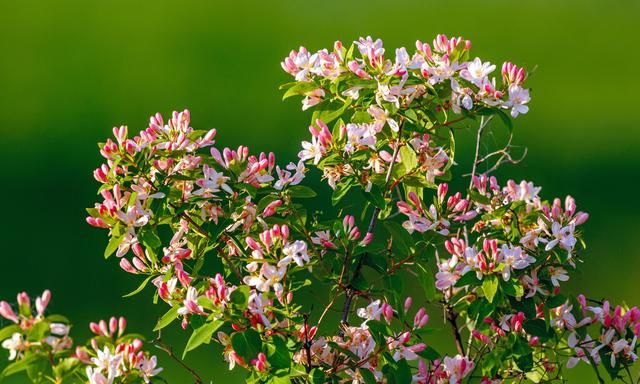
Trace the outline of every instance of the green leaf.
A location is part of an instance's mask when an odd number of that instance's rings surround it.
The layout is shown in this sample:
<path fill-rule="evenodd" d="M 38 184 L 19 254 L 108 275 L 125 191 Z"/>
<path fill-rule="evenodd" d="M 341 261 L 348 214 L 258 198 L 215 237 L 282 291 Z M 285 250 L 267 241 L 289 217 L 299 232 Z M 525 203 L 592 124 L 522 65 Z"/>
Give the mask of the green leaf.
<path fill-rule="evenodd" d="M 499 281 L 497 277 L 492 275 L 493 276 L 488 276 L 483 280 L 482 285 L 482 289 L 487 300 L 492 303 L 495 296 L 497 292 L 499 285 Z"/>
<path fill-rule="evenodd" d="M 335 206 L 345 197 L 353 185 L 353 179 L 347 179 L 343 182 L 341 182 L 336 185 L 336 189 L 333 191 L 332 196 L 332 205 Z"/>
<path fill-rule="evenodd" d="M 403 145 L 399 151 L 401 162 L 404 166 L 405 172 L 408 172 L 414 169 L 417 165 L 417 158 L 416 154 L 412 148 L 407 145 Z"/>
<path fill-rule="evenodd" d="M 311 188 L 306 186 L 300 185 L 294 185 L 296 186 L 292 186 L 287 189 L 289 193 L 290 196 L 296 198 L 312 198 L 317 196 L 317 193 Z"/>
<path fill-rule="evenodd" d="M 262 341 L 259 333 L 251 328 L 236 333 L 231 336 L 231 343 L 233 348 L 238 355 L 242 357 L 245 361 L 249 361 L 257 356 L 262 349 Z"/>
<path fill-rule="evenodd" d="M 275 335 L 272 339 L 272 344 L 267 344 L 267 359 L 270 365 L 275 369 L 280 369 L 289 368 L 291 364 L 291 357 L 285 341 L 282 337 Z"/>
<path fill-rule="evenodd" d="M 342 115 L 350 105 L 352 101 L 349 97 L 344 104 L 340 103 L 319 104 L 319 108 L 315 110 L 312 116 L 312 123 L 319 119 L 326 124 L 328 124 Z"/>
<path fill-rule="evenodd" d="M 156 325 L 153 330 L 155 332 L 160 330 L 164 328 L 173 322 L 178 316 L 178 311 L 179 307 L 177 305 L 168 310 L 158 321 Z"/>
<path fill-rule="evenodd" d="M 0 330 L 0 342 L 3 341 L 8 338 L 12 337 L 14 333 L 22 333 L 21 329 L 18 325 L 14 324 L 8 326 L 1 329 Z"/>
<path fill-rule="evenodd" d="M 293 85 L 287 89 L 283 96 L 282 101 L 290 97 L 297 95 L 303 95 L 308 92 L 312 91 L 320 87 L 314 82 L 298 82 Z"/>
<path fill-rule="evenodd" d="M 414 244 L 413 238 L 411 236 L 399 223 L 392 221 L 387 220 L 383 222 L 384 228 L 388 231 L 391 236 L 392 242 L 392 249 L 397 253 L 402 255 L 406 255 L 410 254 Z"/>
<path fill-rule="evenodd" d="M 138 236 L 142 241 L 144 245 L 151 248 L 156 249 L 162 246 L 161 240 L 155 230 L 150 228 L 146 227 L 139 231 Z"/>
<path fill-rule="evenodd" d="M 211 341 L 214 332 L 218 330 L 224 323 L 223 321 L 219 320 L 216 320 L 206 323 L 199 328 L 195 329 L 188 341 L 184 350 L 182 358 L 184 358 L 188 352 L 196 348 L 204 343 L 207 344 Z"/>
<path fill-rule="evenodd" d="M 363 379 L 365 384 L 377 384 L 378 382 L 375 377 L 373 373 L 368 369 L 359 368 L 358 371 L 360 375 Z"/>
<path fill-rule="evenodd" d="M 27 369 L 33 362 L 40 358 L 40 356 L 36 354 L 29 354 L 23 358 L 12 363 L 6 366 L 0 375 L 0 378 L 7 377 L 23 371 Z"/>
<path fill-rule="evenodd" d="M 546 324 L 544 320 L 540 319 L 534 319 L 532 320 L 525 320 L 523 324 L 523 329 L 529 334 L 533 336 L 537 336 L 541 342 L 545 342 L 554 336 L 554 330 L 548 329 Z"/>
<path fill-rule="evenodd" d="M 148 282 L 155 276 L 151 275 L 144 280 L 142 282 L 135 290 L 123 296 L 123 298 L 130 297 L 135 295 L 139 293 L 145 288 L 148 283 Z"/>
<path fill-rule="evenodd" d="M 41 322 L 36 323 L 32 328 L 27 331 L 27 340 L 32 341 L 40 341 L 48 335 L 50 331 L 50 326 L 48 322 L 44 321 L 39 321 Z"/>
<path fill-rule="evenodd" d="M 247 307 L 248 303 L 248 299 L 250 290 L 250 286 L 242 285 L 230 293 L 230 301 L 234 304 L 243 309 Z"/>
<path fill-rule="evenodd" d="M 458 279 L 454 285 L 454 287 L 458 288 L 463 287 L 469 285 L 473 287 L 478 285 L 482 282 L 477 278 L 475 271 L 469 271 L 463 275 L 460 279 Z"/>
<path fill-rule="evenodd" d="M 105 259 L 112 255 L 118 248 L 122 240 L 122 236 L 118 236 L 112 235 L 105 249 L 104 254 Z"/>
<path fill-rule="evenodd" d="M 435 300 L 436 296 L 435 279 L 434 275 L 428 267 L 420 264 L 416 264 L 419 280 L 420 278 L 420 284 L 423 288 L 427 301 L 431 301 Z"/>
<path fill-rule="evenodd" d="M 309 383 L 314 384 L 325 384 L 325 374 L 323 370 L 319 368 L 313 368 L 309 374 Z"/>

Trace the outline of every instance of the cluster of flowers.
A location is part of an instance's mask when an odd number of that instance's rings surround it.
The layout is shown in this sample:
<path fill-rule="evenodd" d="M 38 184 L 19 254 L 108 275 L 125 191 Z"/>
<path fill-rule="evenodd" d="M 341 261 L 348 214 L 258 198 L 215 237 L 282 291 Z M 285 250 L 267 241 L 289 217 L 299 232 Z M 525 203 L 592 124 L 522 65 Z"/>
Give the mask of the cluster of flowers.
<path fill-rule="evenodd" d="M 369 36 L 353 42 L 361 56 L 354 55 L 353 48 L 347 50 L 339 40 L 335 43 L 332 51 L 324 49 L 312 54 L 304 47 L 291 51 L 281 64 L 283 69 L 298 81 L 309 85 L 300 88 L 304 96 L 303 109 L 309 108 L 334 97 L 344 96 L 356 100 L 372 94 L 381 107 L 387 104 L 396 108 L 429 95 L 429 90 L 446 88 L 441 107 L 448 108 L 459 114 L 463 110 L 472 111 L 476 106 L 496 107 L 510 110 L 511 116 L 528 113 L 529 90 L 522 87 L 527 75 L 524 69 L 508 61 L 503 64 L 501 70 L 502 83 L 497 85 L 496 78 L 491 76 L 496 66 L 477 57 L 468 61 L 471 42 L 460 37 L 449 38 L 444 35 L 438 35 L 431 45 L 416 40 L 416 51 L 411 55 L 404 46 L 395 50 L 395 60 L 385 58 L 385 50 L 381 39 L 374 40 Z M 329 94 L 332 88 L 326 85 L 339 82 L 346 83 L 346 88 L 337 94 Z M 398 123 L 388 116 L 384 109 L 377 116 L 384 116 L 391 128 L 397 131 Z"/>
<path fill-rule="evenodd" d="M 480 234 L 477 246 L 469 244 L 464 239 L 453 237 L 445 242 L 445 248 L 450 257 L 439 263 L 438 268 L 436 287 L 443 291 L 455 286 L 459 279 L 472 270 L 479 281 L 485 276 L 499 273 L 505 281 L 509 281 L 514 273 L 520 271 L 517 276 L 527 291 L 527 298 L 532 297 L 537 293 L 549 296 L 549 290 L 542 286 L 538 275 L 548 276 L 552 288 L 557 289 L 560 283 L 569 280 L 566 268 L 575 266 L 575 249 L 578 239 L 576 228 L 588 219 L 588 213 L 577 212 L 574 199 L 569 196 L 565 199 L 564 210 L 559 199 L 555 199 L 551 205 L 542 202 L 538 194 L 541 188 L 534 186 L 532 182 L 523 181 L 518 184 L 510 179 L 502 189 L 498 184 L 495 177 L 480 176 L 472 178 L 475 197 L 468 200 L 455 195 L 448 198 L 446 208 L 454 213 L 465 211 L 457 220 L 466 221 L 479 218 L 472 226 L 472 232 Z M 442 183 L 438 191 L 438 203 L 443 204 L 444 198 L 442 190 L 446 190 L 446 184 Z M 483 234 L 500 229 L 497 238 L 492 239 Z M 409 230 L 415 226 L 410 221 L 404 224 Z M 409 211 L 410 218 L 419 216 Z M 422 224 L 421 229 L 431 228 Z M 436 208 L 432 205 L 431 211 L 436 212 Z M 399 206 L 408 204 L 400 201 Z"/>
<path fill-rule="evenodd" d="M 13 374 L 26 369 L 25 363 L 38 364 L 42 362 L 49 367 L 45 372 L 36 372 L 37 375 L 42 375 L 53 382 L 60 382 L 64 379 L 73 376 L 80 377 L 90 384 L 107 384 L 115 382 L 140 383 L 150 383 L 152 378 L 159 374 L 162 370 L 157 364 L 157 356 L 151 356 L 143 350 L 143 342 L 139 338 L 125 334 L 126 319 L 113 317 L 108 322 L 104 320 L 90 324 L 90 329 L 95 335 L 86 346 L 74 346 L 74 342 L 69 336 L 71 325 L 63 316 L 45 314 L 51 298 L 50 290 L 45 290 L 41 296 L 37 297 L 33 306 L 28 295 L 24 292 L 17 294 L 17 311 L 6 301 L 0 301 L 0 316 L 13 323 L 0 330 L 0 339 L 9 336 L 2 343 L 2 347 L 9 351 L 9 360 L 14 362 L 5 368 L 4 374 Z M 43 376 L 29 377 L 33 380 L 39 379 Z"/>
<path fill-rule="evenodd" d="M 612 379 L 635 360 L 637 312 L 577 305 L 562 295 L 560 283 L 568 280 L 580 257 L 580 226 L 588 219 L 571 198 L 546 202 L 538 196 L 540 189 L 529 182 L 509 182 L 501 188 L 493 176 L 476 174 L 477 154 L 468 191 L 450 193 L 446 180 L 453 175 L 456 127 L 481 115 L 482 128 L 492 115 L 508 121 L 528 111 L 529 92 L 524 86 L 526 71 L 508 62 L 503 65 L 500 85 L 491 75 L 496 66 L 469 57 L 470 42 L 438 35 L 431 45 L 419 42 L 412 56 L 403 48 L 397 50 L 395 61 L 385 59 L 382 41 L 364 37 L 347 49 L 340 44 L 312 55 L 304 48 L 292 52 L 282 65 L 297 81 L 284 86 L 286 96 L 303 95 L 303 109 L 314 108 L 309 141 L 303 142 L 298 161 L 281 168 L 272 153 L 250 155 L 247 146 L 219 149 L 214 141 L 216 130 L 201 131 L 191 128 L 189 111 L 174 113 L 166 124 L 158 113 L 151 118 L 149 126 L 131 139 L 126 127 L 114 128 L 114 138 L 99 147 L 106 162 L 94 172 L 103 200 L 89 210 L 88 224 L 108 229 L 110 240 L 104 255 L 116 254 L 124 271 L 146 277 L 137 292 L 150 281 L 169 309 L 156 326 L 156 331 L 181 318 L 183 329 L 194 328 L 184 353 L 213 340 L 222 345 L 228 366 L 247 368 L 250 382 L 269 381 L 275 377 L 320 382 L 378 383 L 382 382 L 455 383 L 478 377 L 483 384 L 528 379 L 537 382 L 559 379 L 561 349 L 569 344 L 573 358 L 601 361 L 606 357 Z M 442 356 L 422 340 L 429 317 L 423 307 L 408 319 L 412 300 L 404 300 L 403 278 L 417 276 L 429 303 L 440 304 L 453 333 L 457 354 Z M 347 204 L 338 216 L 310 215 L 300 201 L 318 194 L 302 184 L 308 164 L 317 167 L 332 188 L 331 203 L 338 206 L 355 188 L 365 191 L 366 205 L 362 208 Z M 318 327 L 335 303 L 344 298 L 339 327 Z M 318 318 L 305 296 L 329 291 L 331 296 Z M 588 340 L 586 326 L 601 324 L 602 332 Z M 366 297 L 369 306 L 354 311 L 353 304 Z M 352 211 L 371 218 L 360 226 Z M 353 313 L 364 319 L 358 326 L 348 322 Z"/>

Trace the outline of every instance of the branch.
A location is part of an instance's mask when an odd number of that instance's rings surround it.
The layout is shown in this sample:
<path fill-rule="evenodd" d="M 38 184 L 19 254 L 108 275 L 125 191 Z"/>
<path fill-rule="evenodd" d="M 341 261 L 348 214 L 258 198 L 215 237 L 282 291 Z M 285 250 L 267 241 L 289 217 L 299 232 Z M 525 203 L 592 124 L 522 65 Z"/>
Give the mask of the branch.
<path fill-rule="evenodd" d="M 167 345 L 161 338 L 161 334 L 159 330 L 158 337 L 152 342 L 155 346 L 166 353 L 175 361 L 192 375 L 195 380 L 195 384 L 202 384 L 204 383 L 202 379 L 193 368 L 189 367 L 185 362 L 174 354 L 172 350 L 171 346 Z"/>
<path fill-rule="evenodd" d="M 401 146 L 400 139 L 403 131 L 404 119 L 400 124 L 397 136 L 398 140 L 394 149 L 393 155 L 386 174 L 384 190 L 385 195 L 389 192 L 388 189 L 391 177 L 397 158 L 399 155 L 399 150 Z M 341 324 L 346 325 L 348 324 L 348 318 L 353 299 L 357 292 L 358 291 L 349 286 L 345 291 L 346 292 L 346 296 L 341 319 Z M 367 234 L 372 233 L 374 230 L 377 223 L 378 216 L 381 210 L 380 208 L 375 207 L 367 229 Z M 357 276 L 360 272 L 367 254 L 367 252 L 359 255 L 354 272 L 353 277 Z M 340 332 L 342 335 L 342 328 Z"/>
<path fill-rule="evenodd" d="M 456 320 L 457 320 L 457 315 L 451 306 L 447 304 L 445 304 L 446 317 L 448 322 L 451 326 L 452 330 L 455 340 L 456 348 L 459 354 L 463 356 L 466 356 L 463 345 L 462 338 L 459 331 Z"/>

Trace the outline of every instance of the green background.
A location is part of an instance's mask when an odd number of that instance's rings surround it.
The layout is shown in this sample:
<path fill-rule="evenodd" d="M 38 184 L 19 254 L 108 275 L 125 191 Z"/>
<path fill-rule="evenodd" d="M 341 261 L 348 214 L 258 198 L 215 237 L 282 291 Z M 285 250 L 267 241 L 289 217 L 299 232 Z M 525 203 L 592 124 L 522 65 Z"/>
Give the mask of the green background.
<path fill-rule="evenodd" d="M 585 228 L 589 247 L 585 263 L 569 285 L 568 290 L 633 303 L 640 302 L 637 286 L 640 250 L 636 246 L 640 208 L 637 199 L 640 136 L 637 95 L 640 86 L 638 45 L 640 6 L 639 1 L 469 1 L 443 2 L 421 1 L 295 1 L 231 2 L 201 1 L 54 1 L 4 0 L 0 2 L 0 202 L 0 298 L 13 301 L 18 289 L 37 295 L 46 287 L 53 291 L 52 311 L 69 315 L 77 325 L 73 332 L 79 340 L 88 335 L 87 322 L 116 314 L 127 315 L 132 330 L 147 330 L 166 306 L 150 304 L 151 290 L 131 299 L 120 298 L 137 286 L 138 278 L 120 271 L 115 259 L 102 260 L 107 235 L 84 224 L 84 208 L 93 204 L 97 185 L 90 172 L 100 164 L 96 143 L 105 139 L 114 125 L 126 124 L 134 131 L 144 128 L 150 114 L 188 108 L 192 111 L 192 125 L 200 129 L 218 127 L 218 143 L 235 146 L 243 142 L 255 151 L 274 150 L 282 160 L 294 158 L 300 140 L 307 135 L 308 113 L 301 113 L 298 101 L 282 101 L 277 85 L 290 80 L 278 64 L 290 50 L 302 44 L 313 50 L 331 46 L 335 38 L 347 43 L 363 34 L 382 38 L 391 56 L 396 46 L 412 47 L 416 38 L 429 41 L 438 33 L 464 36 L 473 41 L 473 54 L 500 64 L 505 58 L 528 67 L 539 66 L 529 83 L 533 90 L 530 114 L 516 120 L 516 142 L 529 148 L 529 155 L 523 164 L 500 171 L 505 176 L 530 179 L 542 186 L 545 197 L 572 194 L 591 217 Z M 215 383 L 236 382 L 221 363 L 219 351 L 205 346 L 188 357 L 189 364 Z M 175 365 L 160 355 L 170 384 L 190 382 Z M 180 351 L 188 336 L 175 328 L 166 336 Z M 583 367 L 572 372 L 572 382 L 589 382 L 576 379 L 590 372 Z M 468 157 L 472 147 L 462 144 L 457 153 Z M 8 354 L 0 352 L 1 368 Z"/>

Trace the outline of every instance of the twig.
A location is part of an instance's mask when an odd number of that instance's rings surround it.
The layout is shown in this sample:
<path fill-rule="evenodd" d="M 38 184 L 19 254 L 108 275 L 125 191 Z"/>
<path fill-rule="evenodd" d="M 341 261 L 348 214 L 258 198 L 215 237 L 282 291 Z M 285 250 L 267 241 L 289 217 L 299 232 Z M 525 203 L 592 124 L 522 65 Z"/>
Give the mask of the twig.
<path fill-rule="evenodd" d="M 192 375 L 195 380 L 195 384 L 203 384 L 203 380 L 194 369 L 190 367 L 181 359 L 174 354 L 172 350 L 171 346 L 168 345 L 162 340 L 160 330 L 157 337 L 153 342 L 155 346 L 166 353 L 175 361 Z"/>
<path fill-rule="evenodd" d="M 448 322 L 450 323 L 455 340 L 456 348 L 460 355 L 465 356 L 464 348 L 462 340 L 457 324 L 456 319 L 457 321 L 457 315 L 451 306 L 447 304 L 445 304 L 446 317 Z"/>
<path fill-rule="evenodd" d="M 401 145 L 400 140 L 403 129 L 404 121 L 402 121 L 399 127 L 398 133 L 397 135 L 398 139 L 386 174 L 384 192 L 386 195 L 389 191 L 387 190 L 390 181 L 394 166 L 396 164 Z M 349 286 L 345 291 L 346 296 L 341 319 L 341 324 L 346 325 L 348 324 L 348 318 L 353 299 L 357 292 L 358 291 Z M 367 229 L 367 234 L 371 233 L 372 234 L 377 223 L 378 216 L 381 210 L 379 207 L 375 207 Z M 359 274 L 367 254 L 367 252 L 359 255 L 354 272 L 353 277 L 357 276 Z M 341 327 L 340 333 L 342 333 L 342 329 Z"/>
<path fill-rule="evenodd" d="M 483 117 L 482 115 L 480 125 L 477 132 L 474 159 L 472 167 L 471 178 L 469 188 L 473 187 L 473 179 L 475 175 L 477 167 L 480 148 L 481 137 L 485 127 L 491 120 L 493 116 L 489 116 L 486 120 L 484 115 Z"/>

